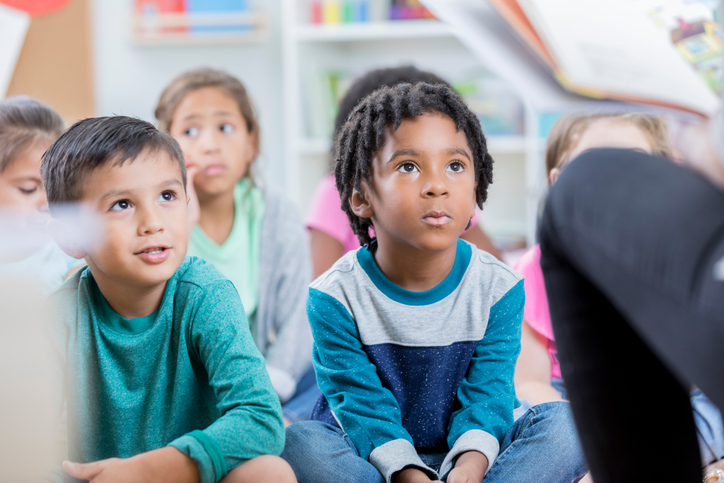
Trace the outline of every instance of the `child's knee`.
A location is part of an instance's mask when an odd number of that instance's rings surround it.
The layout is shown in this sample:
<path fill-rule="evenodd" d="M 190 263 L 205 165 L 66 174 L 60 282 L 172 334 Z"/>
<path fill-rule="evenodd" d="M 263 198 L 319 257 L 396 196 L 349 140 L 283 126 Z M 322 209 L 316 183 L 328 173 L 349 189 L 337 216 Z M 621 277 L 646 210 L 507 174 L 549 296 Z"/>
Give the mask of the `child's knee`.
<path fill-rule="evenodd" d="M 569 402 L 557 401 L 534 406 L 533 410 L 537 413 L 535 419 L 537 424 L 542 425 L 542 429 L 549 438 L 551 442 L 560 456 L 569 460 L 574 459 L 584 461 L 583 453 L 575 423 Z"/>
<path fill-rule="evenodd" d="M 260 481 L 266 481 L 284 483 L 297 483 L 294 472 L 289 464 L 280 457 L 271 455 L 263 455 L 248 461 L 230 471 L 221 481 L 221 483 L 256 483 Z"/>

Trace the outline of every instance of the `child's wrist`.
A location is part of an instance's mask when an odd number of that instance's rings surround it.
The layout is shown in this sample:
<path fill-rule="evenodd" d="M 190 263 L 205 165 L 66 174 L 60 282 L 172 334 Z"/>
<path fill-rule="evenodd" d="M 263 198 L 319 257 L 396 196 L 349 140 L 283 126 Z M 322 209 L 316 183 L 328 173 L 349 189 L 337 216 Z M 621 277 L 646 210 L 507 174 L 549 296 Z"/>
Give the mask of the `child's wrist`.
<path fill-rule="evenodd" d="M 169 446 L 141 454 L 134 457 L 143 467 L 144 472 L 150 476 L 149 480 L 157 482 L 194 483 L 198 482 L 200 477 L 198 469 L 194 460 L 174 447 Z"/>
<path fill-rule="evenodd" d="M 409 467 L 401 470 L 393 474 L 391 479 L 392 483 L 406 483 L 429 482 L 430 480 L 429 476 L 423 471 L 417 468 L 413 467 Z"/>
<path fill-rule="evenodd" d="M 486 474 L 489 462 L 485 455 L 477 451 L 471 450 L 458 455 L 455 467 L 458 468 L 465 468 L 474 473 L 477 481 L 478 477 L 481 481 Z"/>

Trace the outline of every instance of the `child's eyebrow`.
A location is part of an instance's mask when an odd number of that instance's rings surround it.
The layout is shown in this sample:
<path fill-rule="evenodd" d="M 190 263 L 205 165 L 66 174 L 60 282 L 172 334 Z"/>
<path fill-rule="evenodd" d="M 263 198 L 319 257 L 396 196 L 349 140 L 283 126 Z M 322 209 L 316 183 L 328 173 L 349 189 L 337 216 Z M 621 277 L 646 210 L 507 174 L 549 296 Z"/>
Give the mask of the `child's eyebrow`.
<path fill-rule="evenodd" d="M 446 151 L 446 154 L 450 156 L 455 155 L 461 155 L 465 157 L 470 161 L 472 161 L 471 160 L 470 156 L 466 150 L 459 148 L 451 148 Z"/>
<path fill-rule="evenodd" d="M 414 149 L 402 149 L 394 152 L 387 162 L 390 162 L 400 156 L 419 156 L 420 152 Z"/>
<path fill-rule="evenodd" d="M 110 198 L 120 196 L 127 196 L 133 192 L 133 190 L 115 190 L 107 193 L 103 195 L 100 199 L 100 201 Z M 173 178 L 158 184 L 156 188 L 161 189 L 167 188 L 174 185 L 183 186 L 182 182 L 176 178 Z"/>

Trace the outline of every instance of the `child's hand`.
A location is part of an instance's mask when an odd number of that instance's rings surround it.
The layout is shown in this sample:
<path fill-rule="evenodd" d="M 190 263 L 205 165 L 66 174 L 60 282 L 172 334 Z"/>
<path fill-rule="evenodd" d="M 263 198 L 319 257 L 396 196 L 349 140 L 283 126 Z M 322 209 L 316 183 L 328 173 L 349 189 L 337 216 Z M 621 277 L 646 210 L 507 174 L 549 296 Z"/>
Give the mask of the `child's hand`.
<path fill-rule="evenodd" d="M 430 483 L 431 481 L 427 474 L 421 470 L 416 468 L 407 468 L 397 472 L 392 475 L 392 483 Z M 438 480 L 435 480 L 431 483 L 443 483 Z"/>
<path fill-rule="evenodd" d="M 173 447 L 165 447 L 124 459 L 114 458 L 83 464 L 64 461 L 62 467 L 70 476 L 95 483 L 160 483 L 164 482 L 185 483 L 198 483 L 199 475 L 195 462 L 183 453 Z"/>
<path fill-rule="evenodd" d="M 91 463 L 83 464 L 66 461 L 63 462 L 63 469 L 72 477 L 83 480 L 88 480 L 92 483 L 117 482 L 133 482 L 142 483 L 151 481 L 148 477 L 142 470 L 137 463 L 129 459 L 112 458 Z"/>
<path fill-rule="evenodd" d="M 488 458 L 481 453 L 476 451 L 469 451 L 459 455 L 454 468 L 450 472 L 447 478 L 447 483 L 480 483 L 485 475 L 488 465 Z"/>

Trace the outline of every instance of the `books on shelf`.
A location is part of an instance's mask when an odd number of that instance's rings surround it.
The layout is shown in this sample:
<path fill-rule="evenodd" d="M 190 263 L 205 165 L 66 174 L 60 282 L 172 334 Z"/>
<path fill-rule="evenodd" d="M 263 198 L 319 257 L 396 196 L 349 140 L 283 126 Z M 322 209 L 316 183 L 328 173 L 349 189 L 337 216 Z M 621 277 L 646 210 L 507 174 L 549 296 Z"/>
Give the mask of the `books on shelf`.
<path fill-rule="evenodd" d="M 158 39 L 206 39 L 216 37 L 220 38 L 247 35 L 263 28 L 265 24 L 264 16 L 250 8 L 249 0 L 135 0 L 133 35 L 136 40 L 144 41 Z"/>
<path fill-rule="evenodd" d="M 488 73 L 481 70 L 472 70 L 461 75 L 452 82 L 453 88 L 461 94 L 473 111 L 477 114 L 486 135 L 501 136 L 518 136 L 524 133 L 524 106 L 519 96 L 507 83 L 492 77 Z M 308 66 L 308 83 L 303 90 L 307 93 L 304 106 L 305 118 L 305 129 L 302 135 L 308 139 L 331 139 L 340 100 L 354 81 L 362 72 L 351 72 L 343 69 L 331 70 L 315 70 L 313 66 Z"/>
<path fill-rule="evenodd" d="M 430 19 L 435 18 L 418 0 L 306 0 L 308 4 L 308 19 L 310 24 L 334 24 L 392 20 Z"/>
<path fill-rule="evenodd" d="M 717 111 L 721 105 L 719 94 L 722 88 L 722 55 L 724 51 L 724 35 L 721 6 L 717 0 L 610 0 L 603 2 L 596 0 L 489 0 L 534 55 L 566 90 L 584 96 L 602 99 L 606 98 L 672 108 L 707 116 Z"/>

